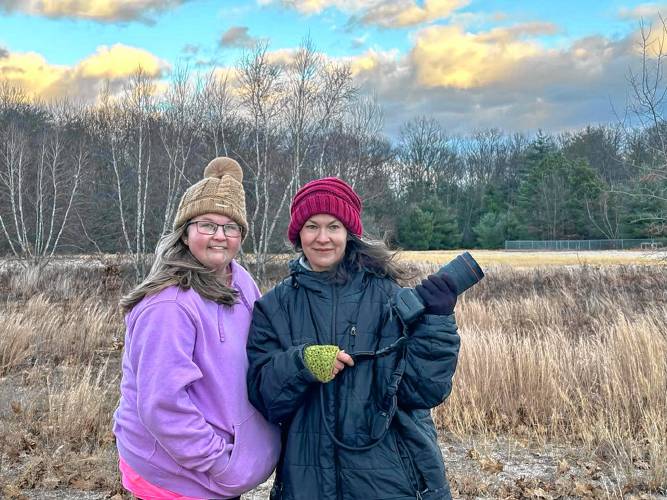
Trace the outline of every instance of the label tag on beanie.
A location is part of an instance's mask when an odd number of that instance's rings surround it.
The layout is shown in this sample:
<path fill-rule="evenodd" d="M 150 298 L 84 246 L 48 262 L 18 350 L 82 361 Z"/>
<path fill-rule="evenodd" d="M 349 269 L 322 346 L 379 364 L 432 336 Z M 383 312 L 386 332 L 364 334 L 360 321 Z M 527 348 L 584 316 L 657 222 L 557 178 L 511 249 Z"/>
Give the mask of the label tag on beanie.
<path fill-rule="evenodd" d="M 218 206 L 222 208 L 226 208 L 229 206 L 226 204 L 220 203 L 216 203 L 216 206 Z"/>

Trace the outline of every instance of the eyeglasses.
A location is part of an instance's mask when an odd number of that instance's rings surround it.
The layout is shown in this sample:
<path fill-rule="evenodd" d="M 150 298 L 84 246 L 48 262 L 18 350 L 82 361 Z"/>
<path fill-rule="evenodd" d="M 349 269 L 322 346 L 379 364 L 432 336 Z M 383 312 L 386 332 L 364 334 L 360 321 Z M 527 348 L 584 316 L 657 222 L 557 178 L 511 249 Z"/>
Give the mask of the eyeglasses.
<path fill-rule="evenodd" d="M 233 223 L 219 224 L 209 221 L 191 221 L 186 224 L 187 227 L 192 224 L 196 224 L 197 232 L 206 235 L 214 235 L 217 231 L 219 227 L 221 227 L 225 236 L 232 238 L 240 237 L 242 233 L 241 227 L 237 224 Z"/>

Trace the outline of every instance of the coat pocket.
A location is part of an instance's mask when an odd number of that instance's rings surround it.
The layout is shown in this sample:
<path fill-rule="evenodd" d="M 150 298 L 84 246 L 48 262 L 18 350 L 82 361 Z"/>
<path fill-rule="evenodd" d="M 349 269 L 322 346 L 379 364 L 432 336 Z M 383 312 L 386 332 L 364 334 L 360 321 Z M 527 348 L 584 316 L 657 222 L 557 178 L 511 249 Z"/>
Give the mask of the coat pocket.
<path fill-rule="evenodd" d="M 416 492 L 420 492 L 424 489 L 424 485 L 420 484 L 419 477 L 409 452 L 398 433 L 394 433 L 395 443 L 401 465 L 405 474 L 409 479 L 411 488 Z"/>

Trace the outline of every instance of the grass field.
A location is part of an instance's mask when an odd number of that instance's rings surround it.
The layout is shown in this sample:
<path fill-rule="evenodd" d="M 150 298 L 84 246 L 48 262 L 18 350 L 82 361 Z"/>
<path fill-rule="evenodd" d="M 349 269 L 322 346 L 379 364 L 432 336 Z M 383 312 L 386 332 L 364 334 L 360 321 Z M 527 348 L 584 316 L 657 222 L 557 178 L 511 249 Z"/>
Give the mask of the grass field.
<path fill-rule="evenodd" d="M 438 426 L 455 497 L 580 498 L 667 495 L 667 268 L 638 252 L 565 254 L 473 251 L 487 278 L 460 298 L 456 313 L 463 344 L 452 397 L 432 413 Z M 60 497 L 95 498 L 123 498 L 116 471 L 115 447 L 110 429 L 111 415 L 117 402 L 124 325 L 115 305 L 132 272 L 116 258 L 95 263 L 73 260 L 38 272 L 0 265 L 0 498 L 38 498 L 49 490 Z M 433 271 L 461 251 L 430 253 L 407 253 L 402 257 L 420 277 Z M 285 274 L 285 259 L 278 259 L 270 273 L 276 279 Z M 244 498 L 265 498 L 261 492 Z M 590 260 L 577 261 L 582 254 Z"/>
<path fill-rule="evenodd" d="M 481 266 L 493 266 L 504 265 L 515 267 L 561 266 L 572 265 L 630 265 L 634 264 L 651 265 L 667 265 L 667 252 L 627 251 L 565 251 L 561 252 L 549 251 L 536 251 L 532 252 L 492 250 L 469 250 Z M 414 262 L 426 262 L 435 264 L 446 263 L 463 251 L 461 250 L 452 250 L 448 251 L 406 251 L 401 253 L 401 259 Z"/>

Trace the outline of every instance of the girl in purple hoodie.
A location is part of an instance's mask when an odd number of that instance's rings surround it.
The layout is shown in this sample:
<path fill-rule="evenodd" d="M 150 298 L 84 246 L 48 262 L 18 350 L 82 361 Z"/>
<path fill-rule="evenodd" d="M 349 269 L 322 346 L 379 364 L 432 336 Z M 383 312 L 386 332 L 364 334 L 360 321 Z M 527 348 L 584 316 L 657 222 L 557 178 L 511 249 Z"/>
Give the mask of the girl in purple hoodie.
<path fill-rule="evenodd" d="M 253 305 L 261 294 L 251 276 L 234 260 L 248 231 L 241 167 L 231 158 L 215 158 L 205 169 L 204 178 L 189 188 L 181 199 L 171 233 L 163 236 L 157 246 L 155 262 L 147 278 L 120 302 L 125 312 L 126 332 L 123 358 L 120 404 L 114 415 L 114 426 L 123 486 L 139 498 L 155 500 L 180 499 L 234 499 L 265 481 L 274 470 L 280 451 L 280 440 L 277 428 L 265 420 L 248 401 L 246 385 L 247 360 L 246 343 Z"/>

